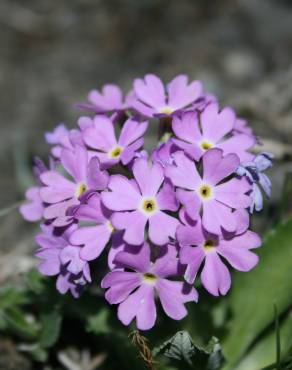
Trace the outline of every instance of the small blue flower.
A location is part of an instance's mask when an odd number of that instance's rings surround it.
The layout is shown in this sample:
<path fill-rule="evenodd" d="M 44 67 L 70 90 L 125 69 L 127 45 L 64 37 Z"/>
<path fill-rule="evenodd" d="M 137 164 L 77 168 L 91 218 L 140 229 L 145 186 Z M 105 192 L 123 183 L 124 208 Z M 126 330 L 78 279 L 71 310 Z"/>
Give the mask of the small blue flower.
<path fill-rule="evenodd" d="M 242 162 L 238 168 L 236 172 L 239 177 L 246 176 L 252 184 L 252 191 L 251 195 L 253 199 L 253 201 L 250 207 L 250 211 L 252 214 L 254 210 L 259 211 L 263 210 L 263 199 L 262 190 L 269 199 L 271 192 L 271 182 L 267 175 L 263 172 L 272 166 L 272 160 L 274 156 L 270 153 L 264 152 L 259 154 L 255 157 L 253 161 Z"/>

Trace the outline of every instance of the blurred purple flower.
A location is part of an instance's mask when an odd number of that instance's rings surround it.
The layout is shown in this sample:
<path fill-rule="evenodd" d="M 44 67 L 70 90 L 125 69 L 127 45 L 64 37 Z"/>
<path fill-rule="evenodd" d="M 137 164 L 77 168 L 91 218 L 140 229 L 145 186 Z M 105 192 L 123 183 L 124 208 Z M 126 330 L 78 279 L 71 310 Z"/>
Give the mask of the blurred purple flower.
<path fill-rule="evenodd" d="M 47 168 L 42 160 L 37 157 L 34 158 L 33 173 L 36 182 L 38 186 L 33 186 L 27 189 L 25 195 L 27 202 L 20 206 L 19 210 L 22 216 L 28 221 L 34 222 L 42 219 L 44 211 L 45 206 L 40 196 L 40 186 L 42 186 L 42 183 L 40 179 L 41 174 L 49 170 Z M 51 161 L 50 168 L 53 169 L 55 164 Z"/>
<path fill-rule="evenodd" d="M 68 130 L 64 124 L 60 124 L 51 132 L 45 133 L 45 138 L 48 144 L 53 145 L 51 151 L 53 157 L 59 159 L 61 155 L 63 149 L 75 150 L 74 149 L 76 145 L 84 146 L 81 135 L 80 131 L 76 129 Z"/>
<path fill-rule="evenodd" d="M 102 87 L 101 92 L 95 89 L 90 91 L 88 95 L 88 99 L 89 103 L 81 103 L 77 104 L 77 107 L 83 109 L 87 110 L 92 111 L 99 114 L 104 113 L 117 112 L 127 110 L 129 107 L 129 101 L 131 100 L 132 92 L 128 93 L 124 99 L 123 94 L 119 86 L 114 84 L 107 84 Z"/>
<path fill-rule="evenodd" d="M 238 117 L 235 121 L 234 127 L 233 129 L 233 133 L 242 134 L 244 134 L 249 135 L 254 137 L 254 135 L 252 129 L 248 124 L 247 120 L 239 118 Z"/>
<path fill-rule="evenodd" d="M 180 149 L 173 141 L 173 139 L 169 139 L 166 143 L 161 143 L 153 150 L 151 158 L 152 158 L 153 162 L 160 163 L 164 168 L 165 166 L 173 164 L 173 155 L 176 151 Z"/>
<path fill-rule="evenodd" d="M 50 205 L 44 209 L 44 218 L 49 220 L 54 219 L 53 226 L 63 226 L 72 222 L 72 215 L 67 214 L 68 209 L 73 206 L 80 204 L 80 197 L 86 193 L 93 191 L 99 191 L 106 188 L 108 180 L 108 175 L 105 171 L 101 171 L 99 167 L 99 162 L 97 158 L 92 158 L 89 162 L 87 152 L 85 148 L 78 146 L 72 151 L 67 149 L 63 149 L 60 160 L 62 165 L 71 178 L 70 180 L 55 170 L 42 173 L 40 177 L 44 185 L 40 190 L 40 194 L 42 201 Z"/>
<path fill-rule="evenodd" d="M 86 283 L 91 281 L 89 266 L 87 262 L 80 257 L 80 247 L 72 246 L 69 241 L 69 237 L 76 226 L 72 226 L 68 228 L 63 232 L 59 233 L 51 226 L 42 225 L 42 233 L 36 236 L 36 243 L 40 246 L 35 255 L 42 260 L 39 266 L 40 273 L 47 276 L 58 276 L 57 281 L 57 289 L 63 294 L 70 290 L 74 297 L 79 296 L 81 288 Z"/>
<path fill-rule="evenodd" d="M 253 161 L 247 161 L 241 163 L 237 170 L 237 174 L 242 177 L 245 176 L 249 180 L 252 185 L 252 191 L 251 195 L 252 199 L 252 203 L 250 207 L 250 211 L 252 214 L 254 210 L 259 211 L 263 210 L 263 199 L 262 190 L 269 199 L 271 192 L 271 182 L 267 175 L 263 172 L 272 166 L 272 160 L 274 156 L 270 153 L 263 152 L 259 154 L 255 157 Z"/>
<path fill-rule="evenodd" d="M 31 187 L 26 191 L 25 196 L 28 202 L 20 206 L 20 212 L 22 216 L 23 216 L 25 220 L 33 222 L 41 220 L 43 216 L 44 208 L 43 202 L 40 196 L 40 188 L 38 187 Z"/>

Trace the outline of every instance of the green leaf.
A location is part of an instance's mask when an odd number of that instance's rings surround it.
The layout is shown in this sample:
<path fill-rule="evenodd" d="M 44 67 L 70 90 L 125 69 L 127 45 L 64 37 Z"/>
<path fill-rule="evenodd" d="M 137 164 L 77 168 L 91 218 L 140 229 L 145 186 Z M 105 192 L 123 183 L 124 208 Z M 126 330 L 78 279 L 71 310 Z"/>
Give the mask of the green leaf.
<path fill-rule="evenodd" d="M 235 276 L 233 287 L 230 297 L 230 304 L 233 315 L 233 319 L 230 325 L 231 331 L 223 346 L 224 353 L 228 361 L 228 363 L 224 370 L 234 369 L 236 364 L 258 335 L 269 325 L 274 321 L 274 314 L 273 305 L 276 304 L 280 314 L 288 308 L 291 303 L 292 297 L 291 283 L 292 279 L 292 270 L 291 266 L 292 254 L 292 220 L 284 224 L 280 224 L 275 230 L 269 233 L 265 240 L 263 246 L 257 251 L 260 259 L 259 265 L 253 270 L 247 273 L 241 273 Z"/>
<path fill-rule="evenodd" d="M 62 320 L 62 318 L 58 310 L 56 310 L 49 313 L 43 314 L 41 318 L 41 324 L 42 324 L 40 340 L 40 346 L 43 348 L 49 348 L 53 346 L 56 342 L 58 339 L 60 332 Z"/>
<path fill-rule="evenodd" d="M 173 337 L 166 341 L 159 347 L 155 348 L 153 351 L 153 357 L 162 352 L 164 356 L 178 360 L 182 360 L 186 361 L 190 366 L 192 363 L 191 359 L 195 353 L 195 348 L 191 338 L 189 334 L 185 331 L 178 331 Z"/>
<path fill-rule="evenodd" d="M 31 344 L 23 343 L 25 344 L 20 344 L 18 347 L 19 351 L 27 353 L 36 361 L 41 362 L 45 362 L 48 358 L 48 353 L 46 349 L 39 347 L 41 346 L 37 343 L 33 343 Z"/>
<path fill-rule="evenodd" d="M 251 350 L 243 359 L 235 369 L 238 370 L 262 369 L 270 364 L 275 363 L 276 359 L 275 332 L 272 328 L 266 336 L 254 346 Z M 281 348 L 281 358 L 284 359 L 286 352 L 291 344 L 292 322 L 292 316 L 288 314 L 288 316 L 280 326 Z"/>
<path fill-rule="evenodd" d="M 225 359 L 222 353 L 222 349 L 220 344 L 217 338 L 213 337 L 209 343 L 206 349 L 207 353 L 210 355 L 207 364 L 207 370 L 219 370 L 222 366 L 225 361 Z"/>
<path fill-rule="evenodd" d="M 109 315 L 109 310 L 104 308 L 105 309 L 102 309 L 96 314 L 88 318 L 87 330 L 95 334 L 106 334 L 110 333 L 111 330 L 108 323 Z"/>
<path fill-rule="evenodd" d="M 178 331 L 173 337 L 166 341 L 160 346 L 155 348 L 152 352 L 154 357 L 155 355 L 162 354 L 167 357 L 177 360 L 182 360 L 186 362 L 190 365 L 195 364 L 200 366 L 200 368 L 206 368 L 208 370 L 216 370 L 220 369 L 224 361 L 224 358 L 222 354 L 221 347 L 217 338 L 213 337 L 209 342 L 207 346 L 202 346 L 194 344 L 192 339 L 189 334 L 185 331 Z M 206 364 L 202 367 L 202 363 Z"/>
<path fill-rule="evenodd" d="M 0 311 L 12 307 L 26 303 L 27 303 L 27 298 L 25 292 L 20 290 L 21 289 L 11 286 L 4 286 L 6 287 L 0 288 Z"/>
<path fill-rule="evenodd" d="M 26 279 L 26 283 L 29 289 L 30 290 L 34 293 L 39 294 L 43 291 L 45 287 L 44 276 L 39 273 L 36 269 L 33 269 L 28 272 L 25 277 Z"/>
<path fill-rule="evenodd" d="M 36 322 L 31 319 L 33 318 L 28 318 L 26 314 L 19 309 L 20 308 L 14 307 L 16 308 L 10 308 L 0 313 L 2 317 L 6 323 L 6 328 L 21 337 L 27 339 L 35 339 L 37 336 L 39 328 Z"/>

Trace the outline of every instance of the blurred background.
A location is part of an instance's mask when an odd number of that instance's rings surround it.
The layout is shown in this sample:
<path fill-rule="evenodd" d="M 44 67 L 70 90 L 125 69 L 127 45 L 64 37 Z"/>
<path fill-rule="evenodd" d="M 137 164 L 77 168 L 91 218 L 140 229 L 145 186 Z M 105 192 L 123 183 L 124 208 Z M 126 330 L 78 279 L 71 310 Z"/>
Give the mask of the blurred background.
<path fill-rule="evenodd" d="M 279 208 L 284 209 L 285 216 L 291 212 L 291 199 L 283 196 L 292 171 L 292 0 L 83 0 L 59 1 L 41 0 L 0 0 L 0 206 L 1 212 L 0 235 L 0 285 L 14 283 L 36 264 L 31 252 L 35 249 L 33 238 L 36 227 L 23 222 L 14 205 L 23 200 L 23 192 L 32 181 L 30 168 L 33 155 L 45 157 L 49 150 L 43 139 L 44 132 L 53 128 L 58 122 L 64 122 L 72 128 L 81 113 L 73 107 L 75 102 L 84 102 L 88 91 L 93 88 L 99 88 L 106 82 L 118 83 L 127 91 L 132 79 L 150 72 L 159 74 L 166 82 L 179 73 L 188 74 L 189 78 L 202 80 L 206 90 L 217 95 L 222 105 L 230 105 L 236 109 L 239 116 L 247 118 L 255 133 L 261 136 L 264 150 L 275 152 L 276 164 L 270 173 L 273 184 L 272 200 L 267 210 L 255 223 L 259 230 L 266 230 L 279 219 Z M 2 347 L 9 352 L 0 339 L 0 360 Z"/>

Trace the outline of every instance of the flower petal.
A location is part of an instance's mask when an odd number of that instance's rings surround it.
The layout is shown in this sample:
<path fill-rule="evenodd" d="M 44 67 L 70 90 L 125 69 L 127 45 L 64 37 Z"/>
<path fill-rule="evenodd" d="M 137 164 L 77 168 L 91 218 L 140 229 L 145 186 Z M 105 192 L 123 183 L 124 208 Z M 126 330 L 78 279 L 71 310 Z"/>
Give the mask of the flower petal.
<path fill-rule="evenodd" d="M 174 117 L 172 123 L 172 128 L 176 136 L 180 139 L 193 144 L 199 142 L 201 139 L 202 135 L 199 128 L 199 124 L 198 113 L 196 112 L 187 112 L 182 115 L 182 117 Z"/>
<path fill-rule="evenodd" d="M 216 252 L 210 252 L 206 254 L 205 264 L 201 274 L 201 280 L 203 285 L 212 295 L 217 296 L 226 294 L 230 288 L 231 284 L 231 279 L 229 271 L 222 261 L 221 261 Z"/>
<path fill-rule="evenodd" d="M 236 117 L 234 111 L 230 108 L 225 108 L 219 113 L 219 107 L 217 103 L 212 103 L 207 106 L 201 115 L 201 122 L 202 130 L 204 138 L 209 139 L 211 142 L 216 143 L 227 134 L 232 131 L 234 126 Z"/>
<path fill-rule="evenodd" d="M 158 205 L 159 209 L 163 210 L 176 211 L 178 211 L 177 210 L 179 206 L 173 187 L 170 183 L 171 182 L 166 181 L 157 195 L 156 198 Z"/>
<path fill-rule="evenodd" d="M 190 284 L 193 284 L 197 275 L 199 269 L 205 257 L 205 254 L 202 248 L 200 247 L 183 246 L 180 251 L 180 262 L 183 264 L 187 265 L 184 276 L 185 280 Z"/>
<path fill-rule="evenodd" d="M 140 122 L 134 119 L 130 118 L 124 123 L 118 142 L 118 144 L 122 146 L 122 147 L 126 147 L 128 146 L 143 136 L 148 126 L 148 121 Z"/>
<path fill-rule="evenodd" d="M 163 212 L 157 211 L 154 215 L 149 218 L 149 238 L 154 244 L 161 245 L 168 243 L 169 238 L 175 238 L 176 230 L 180 222 L 175 218 Z"/>
<path fill-rule="evenodd" d="M 166 176 L 170 179 L 175 186 L 183 188 L 190 190 L 195 190 L 197 186 L 201 181 L 201 178 L 198 172 L 194 162 L 185 156 L 183 152 L 177 152 L 173 155 L 176 166 L 170 166 L 166 167 L 165 172 Z"/>
<path fill-rule="evenodd" d="M 256 140 L 255 137 L 248 135 L 243 134 L 239 134 L 231 137 L 217 144 L 216 147 L 223 150 L 224 154 L 234 153 L 238 155 L 240 159 L 241 163 L 243 161 L 251 160 L 254 156 L 252 154 L 247 152 L 252 146 L 256 144 Z"/>
<path fill-rule="evenodd" d="M 138 274 L 133 272 L 117 271 L 112 271 L 107 274 L 104 278 L 101 283 L 101 288 L 109 288 L 105 294 L 106 300 L 111 304 L 117 304 L 125 300 L 129 295 L 133 291 L 141 284 L 141 279 Z"/>
<path fill-rule="evenodd" d="M 202 223 L 205 229 L 211 233 L 219 236 L 222 232 L 222 228 L 227 231 L 232 233 L 236 231 L 237 224 L 236 217 L 230 208 L 215 200 L 211 200 L 213 201 L 208 201 L 203 203 L 203 210 Z"/>
<path fill-rule="evenodd" d="M 251 186 L 246 178 L 238 179 L 234 178 L 229 181 L 219 185 L 215 186 L 215 196 L 216 200 L 234 209 L 238 209 L 247 208 L 251 205 L 252 200 L 250 196 L 245 194 L 251 190 Z"/>
<path fill-rule="evenodd" d="M 140 248 L 138 247 L 131 248 L 131 251 L 127 250 L 128 251 L 122 251 L 117 254 L 114 261 L 118 266 L 135 270 L 141 273 L 145 273 L 149 271 L 151 265 L 150 258 L 150 248 L 148 244 L 144 243 Z"/>
<path fill-rule="evenodd" d="M 165 278 L 171 276 L 175 276 L 179 274 L 179 263 L 177 255 L 177 250 L 175 246 L 169 244 L 169 245 L 161 247 L 160 250 L 160 254 L 159 254 L 151 271 L 156 275 L 162 278 Z"/>
<path fill-rule="evenodd" d="M 163 170 L 162 166 L 158 163 L 153 163 L 151 167 L 149 165 L 146 159 L 142 158 L 139 158 L 135 160 L 133 167 L 133 173 L 136 180 L 143 196 L 155 196 L 163 182 L 164 177 Z"/>
<path fill-rule="evenodd" d="M 63 166 L 66 170 L 74 179 L 77 182 L 85 181 L 87 177 L 87 171 L 88 159 L 87 150 L 79 145 L 74 148 L 74 151 L 67 149 L 63 149 L 61 153 L 61 162 Z"/>
<path fill-rule="evenodd" d="M 200 216 L 199 215 L 200 210 L 202 202 L 196 192 L 192 191 L 187 191 L 182 189 L 178 189 L 176 192 L 178 200 L 180 201 L 180 203 L 184 205 L 186 213 L 187 213 L 189 217 L 193 220 L 198 220 Z"/>
<path fill-rule="evenodd" d="M 165 279 L 160 279 L 157 283 L 156 288 L 163 308 L 166 314 L 170 317 L 175 320 L 180 320 L 187 315 L 187 311 L 184 305 L 185 302 L 193 301 L 197 301 L 198 297 L 197 293 L 193 287 L 186 294 L 184 291 L 184 284 L 181 282 L 170 281 Z"/>
<path fill-rule="evenodd" d="M 72 182 L 68 180 L 56 171 L 49 171 L 42 173 L 40 177 L 42 182 L 45 186 L 40 189 L 40 195 L 43 202 L 48 203 L 56 203 L 73 197 L 76 189 L 76 185 Z"/>
<path fill-rule="evenodd" d="M 138 211 L 134 211 L 132 212 L 123 212 L 115 213 L 112 217 L 112 223 L 115 228 L 119 230 L 125 230 L 123 238 L 127 243 L 134 245 L 141 245 L 144 241 L 144 237 L 145 227 L 147 222 L 147 218 L 142 212 Z"/>
<path fill-rule="evenodd" d="M 167 87 L 168 95 L 168 105 L 176 109 L 180 109 L 186 107 L 197 99 L 201 95 L 202 91 L 202 85 L 200 81 L 192 81 L 188 86 L 188 79 L 186 75 L 178 75 L 169 83 Z"/>
<path fill-rule="evenodd" d="M 90 261 L 96 259 L 102 252 L 109 241 L 111 236 L 111 232 L 107 225 L 100 225 L 94 226 L 82 227 L 73 232 L 70 238 L 70 242 L 75 245 L 83 246 L 80 251 L 80 255 L 83 260 Z"/>
<path fill-rule="evenodd" d="M 240 163 L 238 156 L 235 154 L 229 154 L 223 157 L 223 153 L 222 150 L 214 148 L 207 151 L 203 156 L 203 170 L 204 174 L 203 176 L 203 180 L 213 185 L 215 185 L 228 176 L 235 172 Z"/>
<path fill-rule="evenodd" d="M 118 144 L 115 135 L 114 126 L 111 120 L 105 116 L 99 115 L 94 118 L 94 127 L 90 127 L 84 130 L 83 134 L 83 138 L 86 144 L 90 147 L 98 150 L 103 152 L 107 152 Z"/>
<path fill-rule="evenodd" d="M 139 288 L 132 294 L 123 302 L 119 305 L 118 312 L 118 317 L 121 322 L 125 325 L 129 325 L 132 320 L 136 317 L 137 324 L 137 328 L 141 330 L 147 330 L 151 329 L 154 325 L 156 320 L 156 309 L 154 299 L 154 290 L 152 285 L 144 284 Z"/>
<path fill-rule="evenodd" d="M 151 107 L 160 108 L 158 107 L 163 107 L 166 105 L 165 96 L 164 86 L 161 80 L 155 75 L 151 74 L 147 74 L 144 78 L 144 80 L 140 79 L 134 79 L 134 90 L 136 95 L 141 101 L 145 103 Z"/>
<path fill-rule="evenodd" d="M 111 210 L 116 211 L 124 211 L 137 209 L 139 205 L 140 199 L 141 201 L 141 196 L 137 190 L 127 178 L 123 176 L 119 175 L 111 176 L 108 187 L 112 191 L 108 192 L 103 192 L 101 196 L 102 201 L 105 206 Z"/>

